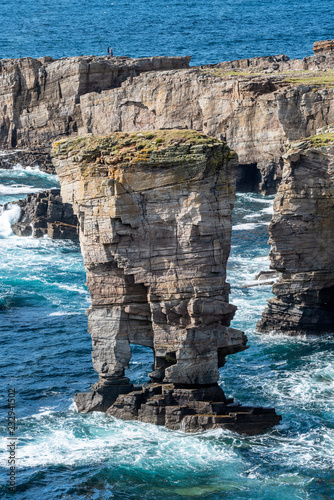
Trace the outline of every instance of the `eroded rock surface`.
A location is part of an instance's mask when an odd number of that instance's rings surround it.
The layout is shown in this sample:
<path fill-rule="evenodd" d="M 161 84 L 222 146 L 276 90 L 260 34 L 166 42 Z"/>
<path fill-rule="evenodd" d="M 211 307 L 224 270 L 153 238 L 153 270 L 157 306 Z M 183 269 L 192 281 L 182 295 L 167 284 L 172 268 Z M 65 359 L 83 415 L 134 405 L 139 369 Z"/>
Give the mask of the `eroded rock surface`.
<path fill-rule="evenodd" d="M 172 130 L 133 134 L 119 133 L 99 138 L 90 136 L 55 143 L 53 151 L 56 169 L 60 179 L 64 201 L 72 204 L 80 222 L 80 240 L 91 298 L 88 321 L 93 344 L 93 365 L 99 376 L 99 382 L 93 386 L 91 393 L 77 394 L 75 398 L 79 411 L 101 410 L 122 418 L 133 418 L 175 428 L 195 430 L 243 422 L 242 431 L 249 425 L 250 433 L 272 426 L 280 420 L 273 410 L 264 411 L 254 420 L 250 409 L 228 408 L 223 391 L 218 387 L 219 367 L 224 365 L 226 356 L 245 349 L 247 339 L 241 331 L 228 327 L 237 307 L 229 303 L 229 286 L 226 282 L 226 264 L 230 249 L 231 229 L 231 213 L 235 199 L 236 155 L 222 142 L 191 131 Z M 154 351 L 154 364 L 149 387 L 135 389 L 123 373 L 131 358 L 130 343 L 152 347 Z M 220 403 L 214 407 L 209 405 L 214 401 Z"/>
<path fill-rule="evenodd" d="M 41 170 L 50 174 L 55 174 L 54 166 L 52 164 L 50 154 L 50 148 L 39 147 L 37 146 L 32 149 L 11 149 L 0 152 L 0 169 L 11 169 L 15 165 L 19 165 L 33 167 L 37 167 L 41 169 Z"/>
<path fill-rule="evenodd" d="M 64 136 L 91 133 L 99 135 L 120 131 L 130 132 L 151 129 L 194 129 L 227 142 L 238 154 L 240 163 L 238 181 L 238 189 L 274 193 L 281 178 L 282 157 L 289 142 L 315 134 L 316 129 L 334 122 L 334 52 L 326 52 L 299 60 L 291 60 L 285 55 L 245 59 L 189 69 L 189 58 L 177 58 L 158 57 L 138 59 L 87 56 L 54 60 L 50 58 L 6 60 L 0 61 L 0 148 L 46 148 L 56 139 Z"/>
<path fill-rule="evenodd" d="M 326 131 L 297 144 L 286 154 L 282 181 L 274 203 L 274 215 L 269 229 L 271 249 L 270 254 L 272 268 L 282 273 L 280 279 L 273 287 L 273 293 L 277 296 L 270 300 L 257 326 L 260 331 L 267 332 L 275 331 L 293 335 L 334 333 L 334 129 Z"/>
<path fill-rule="evenodd" d="M 314 53 L 317 54 L 325 54 L 333 51 L 334 49 L 334 40 L 321 40 L 323 41 L 318 41 L 314 43 L 313 48 Z"/>
<path fill-rule="evenodd" d="M 49 57 L 40 58 L 4 59 L 0 60 L 0 148 L 6 148 L 44 146 L 49 145 L 56 138 L 63 135 L 75 134 L 82 125 L 80 99 L 82 95 L 92 92 L 99 92 L 117 87 L 126 79 L 131 79 L 143 72 L 152 71 L 177 69 L 189 67 L 190 57 L 153 57 L 137 59 L 132 59 L 125 57 L 108 57 L 83 56 L 54 60 Z"/>
<path fill-rule="evenodd" d="M 31 236 L 38 238 L 48 235 L 52 239 L 65 239 L 78 240 L 78 221 L 77 216 L 73 213 L 73 209 L 71 205 L 67 203 L 63 203 L 60 194 L 60 189 L 53 189 L 45 191 L 27 195 L 26 199 L 13 202 L 21 207 L 20 217 L 12 226 L 13 233 L 19 236 Z"/>

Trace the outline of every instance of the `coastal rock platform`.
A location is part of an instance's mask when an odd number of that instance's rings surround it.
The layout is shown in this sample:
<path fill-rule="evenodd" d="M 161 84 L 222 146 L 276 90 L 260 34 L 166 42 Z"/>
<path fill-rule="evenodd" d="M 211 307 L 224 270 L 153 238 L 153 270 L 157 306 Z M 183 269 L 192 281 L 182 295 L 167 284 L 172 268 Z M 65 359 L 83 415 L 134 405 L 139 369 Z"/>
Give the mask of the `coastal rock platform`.
<path fill-rule="evenodd" d="M 36 238 L 40 238 L 47 234 L 52 239 L 65 239 L 78 240 L 78 221 L 77 216 L 73 213 L 73 209 L 71 205 L 67 203 L 63 203 L 60 194 L 60 189 L 52 189 L 36 193 L 27 195 L 26 199 L 16 201 L 14 204 L 20 207 L 21 211 L 18 220 L 11 226 L 14 234 L 18 236 L 32 236 Z M 5 210 L 10 207 L 4 206 Z M 14 203 L 9 203 L 10 206 Z"/>

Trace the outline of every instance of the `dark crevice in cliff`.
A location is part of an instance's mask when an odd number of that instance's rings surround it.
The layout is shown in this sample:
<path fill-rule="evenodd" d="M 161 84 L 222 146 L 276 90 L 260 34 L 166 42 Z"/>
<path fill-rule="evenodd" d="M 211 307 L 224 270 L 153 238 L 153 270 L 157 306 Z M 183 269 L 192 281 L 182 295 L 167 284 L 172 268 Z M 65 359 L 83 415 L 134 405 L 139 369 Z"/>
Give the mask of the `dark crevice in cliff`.
<path fill-rule="evenodd" d="M 262 178 L 261 173 L 257 166 L 257 163 L 252 163 L 250 164 L 239 164 L 237 170 L 236 188 L 237 192 L 245 193 L 248 192 L 258 192 L 260 183 Z"/>

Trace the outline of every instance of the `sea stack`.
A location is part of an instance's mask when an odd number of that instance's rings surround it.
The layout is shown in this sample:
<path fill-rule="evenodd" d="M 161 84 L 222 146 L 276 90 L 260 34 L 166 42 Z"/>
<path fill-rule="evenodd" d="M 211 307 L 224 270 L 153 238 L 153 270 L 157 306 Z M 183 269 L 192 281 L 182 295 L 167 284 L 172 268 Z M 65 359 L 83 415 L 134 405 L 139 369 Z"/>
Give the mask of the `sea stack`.
<path fill-rule="evenodd" d="M 272 409 L 243 407 L 226 399 L 223 390 L 218 386 L 219 368 L 224 365 L 226 356 L 246 349 L 247 340 L 243 332 L 229 327 L 236 309 L 229 301 L 229 286 L 226 280 L 226 263 L 229 255 L 231 238 L 231 213 L 234 205 L 237 157 L 223 142 L 190 130 L 168 130 L 140 133 L 116 133 L 101 137 L 87 136 L 55 142 L 53 149 L 54 164 L 61 183 L 63 202 L 72 203 L 80 225 L 80 242 L 87 274 L 87 283 L 91 297 L 91 306 L 88 312 L 88 322 L 93 344 L 93 364 L 100 377 L 90 393 L 76 393 L 75 400 L 80 412 L 103 411 L 120 418 L 143 421 L 191 432 L 219 427 L 255 434 L 279 423 L 281 417 Z M 134 387 L 123 374 L 131 358 L 130 343 L 151 347 L 154 352 L 154 365 L 150 374 L 151 382 L 142 387 Z"/>
<path fill-rule="evenodd" d="M 269 228 L 271 249 L 270 254 L 272 268 L 282 273 L 280 280 L 273 287 L 273 293 L 277 296 L 270 300 L 257 327 L 260 331 L 267 332 L 273 331 L 291 335 L 320 335 L 334 332 L 334 157 L 334 128 L 327 128 L 316 135 L 293 145 L 284 158 L 283 178 L 274 202 L 274 215 Z"/>

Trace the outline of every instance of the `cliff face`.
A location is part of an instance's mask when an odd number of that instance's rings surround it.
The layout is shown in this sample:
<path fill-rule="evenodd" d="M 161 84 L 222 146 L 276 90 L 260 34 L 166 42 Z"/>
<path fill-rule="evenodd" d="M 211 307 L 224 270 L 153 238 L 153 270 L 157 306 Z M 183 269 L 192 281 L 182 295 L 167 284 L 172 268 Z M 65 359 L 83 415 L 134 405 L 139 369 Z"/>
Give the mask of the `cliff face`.
<path fill-rule="evenodd" d="M 62 59 L 55 61 L 49 58 L 38 59 L 4 60 L 0 61 L 0 148 L 21 147 L 35 148 L 46 147 L 55 139 L 63 136 L 89 133 L 106 134 L 116 131 L 132 131 L 181 128 L 193 129 L 226 141 L 238 153 L 240 164 L 238 181 L 239 189 L 258 190 L 268 193 L 274 193 L 281 176 L 282 155 L 288 142 L 314 134 L 316 129 L 334 122 L 333 91 L 334 55 L 329 53 L 291 61 L 285 55 L 226 62 L 201 68 L 188 68 L 190 58 L 150 58 L 142 59 L 83 57 Z"/>
<path fill-rule="evenodd" d="M 334 120 L 334 89 L 315 90 L 309 85 L 292 85 L 278 78 L 252 74 L 224 76 L 224 72 L 204 70 L 193 69 L 180 72 L 148 73 L 126 82 L 119 88 L 109 91 L 87 94 L 81 98 L 82 121 L 83 125 L 81 131 L 85 133 L 104 134 L 116 130 L 133 131 L 175 128 L 196 129 L 208 135 L 223 139 L 237 152 L 240 164 L 246 166 L 245 172 L 241 172 L 241 177 L 248 171 L 249 165 L 254 164 L 260 172 L 257 189 L 269 193 L 274 192 L 281 175 L 282 158 L 287 142 L 314 134 L 317 128 L 321 127 Z M 250 190 L 246 182 L 245 189 Z M 241 178 L 240 183 L 241 189 L 243 183 Z"/>
<path fill-rule="evenodd" d="M 275 298 L 270 300 L 261 320 L 258 324 L 258 329 L 267 333 L 273 330 L 289 334 L 321 334 L 334 332 L 334 163 L 334 129 L 330 133 L 320 134 L 296 145 L 286 154 L 282 181 L 275 199 L 273 219 L 269 227 L 271 250 L 270 255 L 272 268 L 282 273 L 282 277 L 273 287 Z"/>
<path fill-rule="evenodd" d="M 26 58 L 0 61 L 0 147 L 38 147 L 50 144 L 56 137 L 76 133 L 81 124 L 80 97 L 87 93 L 96 92 L 117 87 L 125 80 L 138 75 L 142 72 L 185 68 L 189 67 L 190 57 L 157 57 L 137 59 L 84 56 L 54 60 L 48 57 L 38 59 Z"/>
<path fill-rule="evenodd" d="M 334 51 L 334 40 L 323 40 L 321 41 L 315 42 L 313 46 L 313 50 L 317 55 L 322 54 L 326 54 Z"/>
<path fill-rule="evenodd" d="M 54 143 L 55 167 L 60 178 L 63 200 L 72 204 L 80 222 L 80 241 L 87 274 L 87 283 L 91 296 L 91 307 L 88 312 L 89 329 L 93 344 L 93 363 L 100 380 L 91 393 L 75 395 L 79 411 L 103 410 L 122 418 L 134 418 L 180 429 L 184 417 L 190 417 L 183 424 L 187 430 L 204 429 L 225 424 L 231 428 L 237 424 L 237 417 L 231 416 L 223 392 L 218 386 L 218 368 L 224 364 L 226 355 L 245 349 L 246 337 L 242 332 L 229 327 L 236 308 L 228 302 L 229 286 L 226 282 L 226 264 L 230 249 L 231 213 L 235 198 L 236 155 L 221 142 L 194 132 L 173 130 L 135 134 L 117 133 L 104 137 L 86 137 Z M 136 391 L 123 374 L 131 358 L 130 343 L 152 347 L 154 351 L 154 365 L 149 386 Z M 279 418 L 269 409 L 265 416 L 243 420 L 250 433 L 279 422 Z M 221 421 L 214 420 L 220 413 L 227 417 Z M 222 406 L 208 407 L 214 400 Z"/>

